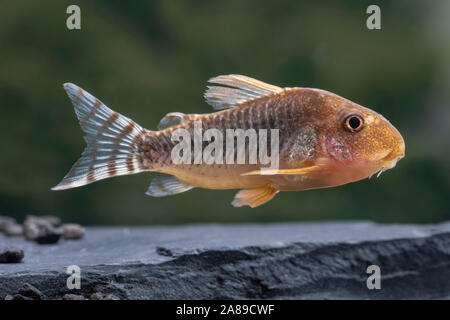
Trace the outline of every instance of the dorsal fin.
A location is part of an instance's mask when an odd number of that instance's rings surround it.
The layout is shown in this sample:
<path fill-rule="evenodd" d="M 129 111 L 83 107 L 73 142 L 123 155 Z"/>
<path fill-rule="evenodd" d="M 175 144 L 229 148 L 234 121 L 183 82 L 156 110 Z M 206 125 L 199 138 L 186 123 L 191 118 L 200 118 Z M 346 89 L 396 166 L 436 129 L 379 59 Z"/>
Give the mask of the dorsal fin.
<path fill-rule="evenodd" d="M 283 89 L 279 87 L 268 84 L 246 76 L 233 74 L 229 75 L 223 75 L 212 78 L 207 82 L 217 84 L 224 85 L 225 86 L 208 86 L 204 96 L 207 103 L 211 105 L 214 109 L 219 110 L 231 108 L 235 107 L 247 101 L 274 94 L 280 93 Z"/>
<path fill-rule="evenodd" d="M 152 180 L 150 185 L 146 193 L 147 195 L 155 197 L 161 197 L 181 193 L 189 190 L 195 187 L 184 182 L 173 176 L 166 174 L 157 174 L 153 180 Z"/>

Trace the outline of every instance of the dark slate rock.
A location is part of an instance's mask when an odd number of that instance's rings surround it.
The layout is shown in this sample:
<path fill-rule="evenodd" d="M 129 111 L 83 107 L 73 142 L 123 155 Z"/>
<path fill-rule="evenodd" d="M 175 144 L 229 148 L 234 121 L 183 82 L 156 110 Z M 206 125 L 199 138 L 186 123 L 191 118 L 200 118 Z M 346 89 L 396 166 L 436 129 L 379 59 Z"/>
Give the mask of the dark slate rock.
<path fill-rule="evenodd" d="M 81 295 L 85 297 L 106 297 L 124 299 L 238 299 L 298 299 L 450 299 L 450 223 L 434 225 L 381 225 L 364 222 L 346 222 L 342 223 L 305 223 L 250 225 L 194 225 L 169 227 L 113 228 L 87 228 L 85 237 L 77 241 L 63 241 L 53 246 L 40 246 L 19 238 L 6 238 L 0 234 L 0 243 L 23 248 L 28 255 L 24 263 L 13 265 L 0 265 L 0 298 L 15 294 L 24 283 L 29 282 L 51 299 L 60 299 L 67 294 Z M 369 265 L 378 265 L 381 270 L 381 290 L 368 290 L 366 283 L 369 276 L 366 272 Z M 66 271 L 69 265 L 78 265 L 81 269 L 81 289 L 68 289 L 66 285 L 69 275 Z"/>

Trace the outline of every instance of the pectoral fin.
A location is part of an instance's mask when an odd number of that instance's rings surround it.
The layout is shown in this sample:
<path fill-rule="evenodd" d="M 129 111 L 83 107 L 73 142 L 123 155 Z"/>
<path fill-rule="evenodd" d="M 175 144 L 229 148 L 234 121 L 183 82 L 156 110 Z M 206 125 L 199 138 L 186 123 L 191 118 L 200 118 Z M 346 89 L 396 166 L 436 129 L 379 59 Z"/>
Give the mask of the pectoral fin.
<path fill-rule="evenodd" d="M 245 173 L 241 174 L 244 176 L 253 175 L 307 175 L 313 172 L 319 168 L 318 164 L 313 166 L 291 169 L 262 169 Z"/>
<path fill-rule="evenodd" d="M 247 205 L 253 208 L 265 203 L 272 199 L 276 194 L 280 191 L 270 186 L 266 186 L 262 187 L 250 189 L 244 189 L 240 191 L 236 194 L 234 199 L 232 205 L 236 207 L 240 207 L 246 205 Z"/>

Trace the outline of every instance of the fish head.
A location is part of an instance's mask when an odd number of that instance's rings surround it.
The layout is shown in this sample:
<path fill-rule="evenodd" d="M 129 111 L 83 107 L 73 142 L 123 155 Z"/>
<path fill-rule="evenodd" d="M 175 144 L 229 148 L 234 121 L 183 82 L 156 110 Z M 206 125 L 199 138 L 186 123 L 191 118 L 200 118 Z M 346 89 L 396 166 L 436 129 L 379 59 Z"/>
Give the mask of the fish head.
<path fill-rule="evenodd" d="M 345 165 L 341 167 L 350 172 L 348 176 L 352 176 L 351 171 L 354 170 L 353 180 L 369 177 L 376 172 L 380 173 L 394 167 L 399 160 L 405 156 L 405 144 L 402 136 L 398 130 L 382 115 L 372 110 L 335 95 L 333 95 L 332 99 L 328 99 L 327 114 L 328 112 L 327 128 L 324 132 L 324 150 L 328 156 L 337 162 Z"/>

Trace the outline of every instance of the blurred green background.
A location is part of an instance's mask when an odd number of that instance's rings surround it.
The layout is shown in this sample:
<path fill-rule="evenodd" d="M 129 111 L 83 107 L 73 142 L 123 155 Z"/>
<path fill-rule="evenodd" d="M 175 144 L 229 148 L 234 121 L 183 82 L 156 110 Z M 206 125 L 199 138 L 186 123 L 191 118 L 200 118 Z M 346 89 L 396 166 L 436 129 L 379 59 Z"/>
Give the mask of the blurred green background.
<path fill-rule="evenodd" d="M 139 225 L 144 224 L 172 224 L 196 222 L 252 222 L 332 220 L 371 220 L 379 222 L 428 223 L 450 219 L 450 153 L 450 1 L 380 1 L 382 30 L 366 29 L 366 9 L 373 1 L 157 1 L 49 1 L 1 0 L 0 5 L 0 171 L 0 215 L 12 215 L 20 220 L 27 214 L 54 214 L 67 221 L 98 225 L 103 224 Z M 231 73 L 243 74 L 277 85 L 315 87 L 328 90 L 382 113 L 400 130 L 406 142 L 406 157 L 378 179 L 373 178 L 335 188 L 298 192 L 284 192 L 268 203 L 255 209 L 232 207 L 230 203 L 236 191 L 219 191 L 196 189 L 173 197 L 151 198 L 144 194 L 154 174 L 149 173 L 104 180 L 85 187 L 59 192 L 49 191 L 65 175 L 84 148 L 84 140 L 71 104 L 62 87 L 63 82 L 72 82 L 86 89 L 115 110 L 133 119 L 146 128 L 152 129 L 167 112 L 204 113 L 213 111 L 202 98 L 207 79 L 217 75 Z M 77 3 L 81 8 L 81 30 L 71 31 L 66 28 L 66 7 Z"/>

